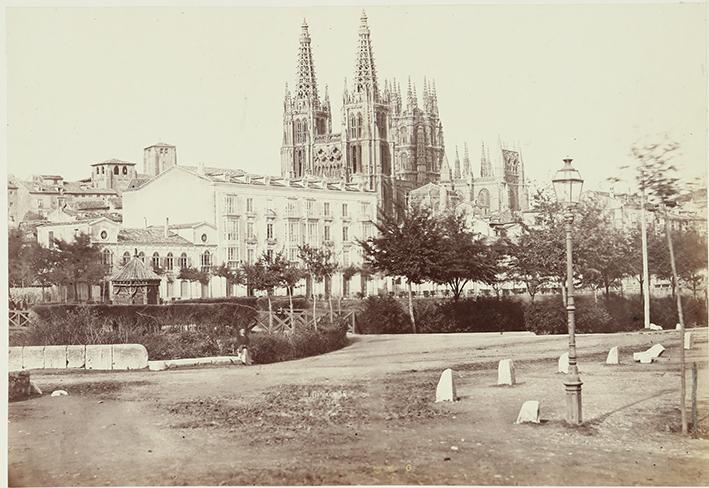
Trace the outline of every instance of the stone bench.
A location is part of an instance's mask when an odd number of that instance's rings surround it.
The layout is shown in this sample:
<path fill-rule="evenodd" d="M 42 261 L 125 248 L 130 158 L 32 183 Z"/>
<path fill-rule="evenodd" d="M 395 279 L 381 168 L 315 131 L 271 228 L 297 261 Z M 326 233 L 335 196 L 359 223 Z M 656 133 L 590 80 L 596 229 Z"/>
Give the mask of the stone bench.
<path fill-rule="evenodd" d="M 101 344 L 97 345 L 61 345 L 39 346 L 9 347 L 9 371 L 16 371 L 39 369 L 66 369 L 79 368 L 97 370 L 124 370 L 143 369 L 148 367 L 148 354 L 144 346 L 140 344 Z"/>

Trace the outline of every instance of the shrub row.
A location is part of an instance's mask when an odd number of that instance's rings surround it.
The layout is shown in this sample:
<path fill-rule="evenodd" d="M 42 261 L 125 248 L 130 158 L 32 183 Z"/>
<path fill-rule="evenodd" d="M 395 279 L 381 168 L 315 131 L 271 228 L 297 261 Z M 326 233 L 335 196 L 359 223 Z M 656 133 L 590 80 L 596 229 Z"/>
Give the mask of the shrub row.
<path fill-rule="evenodd" d="M 215 304 L 175 304 L 159 306 L 111 305 L 76 306 L 72 305 L 36 307 L 32 323 L 23 333 L 10 336 L 10 346 L 136 343 L 145 345 L 150 360 L 174 359 L 237 354 L 241 342 L 238 335 L 238 329 L 252 326 L 256 310 L 248 304 L 219 303 Z M 254 362 L 262 364 L 305 357 L 330 351 L 346 346 L 347 323 L 325 324 L 317 330 L 301 328 L 288 335 L 255 332 L 250 335 L 250 350 Z"/>
<path fill-rule="evenodd" d="M 566 310 L 559 296 L 530 303 L 522 303 L 514 300 L 481 297 L 476 299 L 463 299 L 457 302 L 446 301 L 414 300 L 414 312 L 418 331 L 431 333 L 508 331 L 529 330 L 539 334 L 563 334 L 567 332 L 567 319 Z M 596 301 L 590 297 L 576 297 L 576 330 L 580 333 L 599 333 L 635 330 L 643 328 L 643 306 L 641 297 L 628 298 L 616 296 Z M 412 332 L 406 300 L 401 300 L 386 296 L 374 296 L 364 300 L 357 315 L 357 332 L 366 334 L 387 333 L 394 334 Z M 666 329 L 673 328 L 678 321 L 674 298 L 669 297 L 651 299 L 651 321 Z M 707 314 L 705 301 L 683 296 L 684 323 L 689 326 L 706 324 Z"/>

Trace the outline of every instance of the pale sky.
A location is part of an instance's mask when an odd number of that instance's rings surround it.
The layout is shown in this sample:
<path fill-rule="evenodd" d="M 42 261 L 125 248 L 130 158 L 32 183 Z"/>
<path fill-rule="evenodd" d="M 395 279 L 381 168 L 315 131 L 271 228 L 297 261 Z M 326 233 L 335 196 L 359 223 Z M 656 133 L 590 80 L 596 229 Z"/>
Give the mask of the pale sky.
<path fill-rule="evenodd" d="M 177 145 L 178 162 L 237 168 L 260 174 L 279 174 L 284 83 L 294 84 L 299 33 L 303 17 L 309 22 L 320 94 L 329 85 L 335 132 L 339 132 L 343 80 L 353 76 L 360 7 L 274 8 L 157 8 L 10 8 L 7 12 L 7 171 L 23 178 L 36 174 L 60 174 L 71 180 L 90 176 L 89 164 L 114 157 L 136 162 L 142 173 L 142 148 L 158 141 Z M 379 79 L 398 77 L 403 89 L 410 75 L 421 97 L 424 76 L 435 79 L 449 162 L 453 162 L 456 147 L 468 141 L 475 170 L 479 171 L 480 140 L 496 145 L 498 138 L 521 143 L 527 176 L 539 182 L 548 181 L 565 156 L 573 157 L 589 188 L 596 187 L 630 161 L 629 147 L 637 140 L 663 131 L 682 144 L 685 176 L 706 173 L 707 136 L 707 4 L 585 5 L 557 5 L 381 6 L 366 7 Z"/>

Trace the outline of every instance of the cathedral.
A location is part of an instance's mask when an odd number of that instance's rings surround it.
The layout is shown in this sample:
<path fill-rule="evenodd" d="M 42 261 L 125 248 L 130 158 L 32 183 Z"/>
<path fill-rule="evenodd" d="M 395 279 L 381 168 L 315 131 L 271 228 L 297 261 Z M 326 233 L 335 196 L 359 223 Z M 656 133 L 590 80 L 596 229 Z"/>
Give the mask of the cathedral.
<path fill-rule="evenodd" d="M 343 93 L 340 132 L 334 132 L 331 104 L 327 87 L 321 100 L 318 90 L 311 41 L 307 23 L 303 21 L 299 42 L 296 84 L 291 92 L 286 83 L 283 117 L 283 137 L 281 151 L 281 170 L 283 178 L 298 179 L 310 177 L 323 178 L 329 181 L 353 183 L 376 192 L 381 212 L 392 213 L 396 207 L 433 191 L 449 193 L 451 198 L 445 198 L 446 208 L 465 201 L 483 215 L 506 211 L 510 213 L 527 209 L 527 199 L 520 151 L 501 147 L 495 157 L 491 159 L 489 149 L 483 145 L 480 177 L 475 176 L 471 166 L 466 145 L 462 168 L 457 153 L 453 169 L 449 164 L 445 153 L 443 128 L 439 115 L 435 82 L 424 80 L 421 104 L 411 81 L 407 83 L 405 97 L 398 80 L 385 80 L 382 87 L 377 77 L 370 31 L 364 11 L 360 20 L 354 76 L 350 85 L 346 80 Z"/>

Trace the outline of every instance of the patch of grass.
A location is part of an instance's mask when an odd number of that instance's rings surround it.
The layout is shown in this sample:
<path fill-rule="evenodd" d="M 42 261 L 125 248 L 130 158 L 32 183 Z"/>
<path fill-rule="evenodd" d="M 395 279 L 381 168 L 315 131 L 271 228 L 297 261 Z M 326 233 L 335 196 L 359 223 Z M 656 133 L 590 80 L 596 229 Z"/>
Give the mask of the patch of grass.
<path fill-rule="evenodd" d="M 57 390 L 65 390 L 69 395 L 86 396 L 95 396 L 103 398 L 117 398 L 119 392 L 125 388 L 130 387 L 148 385 L 148 381 L 139 380 L 130 382 L 122 381 L 108 381 L 82 382 L 71 384 L 56 383 L 42 384 L 41 386 L 43 393 L 48 395 Z"/>

